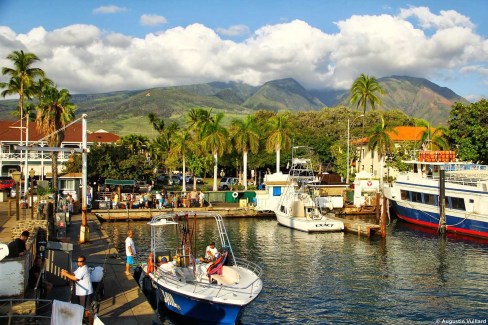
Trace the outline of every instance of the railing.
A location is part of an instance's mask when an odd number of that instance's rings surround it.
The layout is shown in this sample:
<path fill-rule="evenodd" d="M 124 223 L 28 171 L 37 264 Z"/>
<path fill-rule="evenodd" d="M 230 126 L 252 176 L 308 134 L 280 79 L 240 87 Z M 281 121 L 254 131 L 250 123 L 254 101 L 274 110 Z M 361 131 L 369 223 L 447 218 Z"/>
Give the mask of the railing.
<path fill-rule="evenodd" d="M 31 151 L 27 154 L 27 158 L 30 160 L 41 160 L 50 161 L 52 158 L 52 153 L 48 152 Z M 2 152 L 1 154 L 0 152 L 0 159 L 5 160 L 18 160 L 25 159 L 25 153 L 15 152 L 6 153 Z M 68 160 L 71 154 L 72 153 L 66 152 L 59 152 L 58 155 L 58 160 Z"/>
<path fill-rule="evenodd" d="M 52 305 L 52 301 L 47 299 L 0 299 L 0 323 L 5 324 L 49 324 L 51 319 Z"/>

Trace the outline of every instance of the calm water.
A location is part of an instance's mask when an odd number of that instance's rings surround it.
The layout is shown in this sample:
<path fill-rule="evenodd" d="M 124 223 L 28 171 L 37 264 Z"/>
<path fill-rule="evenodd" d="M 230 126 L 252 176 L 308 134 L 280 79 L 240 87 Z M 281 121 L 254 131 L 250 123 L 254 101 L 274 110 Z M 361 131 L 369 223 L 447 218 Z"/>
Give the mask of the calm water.
<path fill-rule="evenodd" d="M 239 257 L 260 263 L 264 271 L 264 287 L 260 296 L 247 307 L 241 319 L 242 324 L 304 324 L 434 324 L 437 320 L 488 319 L 488 241 L 474 240 L 452 237 L 442 240 L 434 233 L 395 220 L 389 225 L 387 240 L 361 238 L 353 234 L 309 234 L 289 229 L 278 225 L 275 219 L 238 218 L 224 220 L 235 254 Z M 105 228 L 111 234 L 120 252 L 124 251 L 124 241 L 129 227 L 135 230 L 134 238 L 138 249 L 146 256 L 149 248 L 150 229 L 145 222 L 105 224 Z M 213 220 L 198 220 L 198 250 L 201 255 L 208 241 L 219 239 Z M 164 324 L 175 324 L 173 320 L 163 316 Z"/>

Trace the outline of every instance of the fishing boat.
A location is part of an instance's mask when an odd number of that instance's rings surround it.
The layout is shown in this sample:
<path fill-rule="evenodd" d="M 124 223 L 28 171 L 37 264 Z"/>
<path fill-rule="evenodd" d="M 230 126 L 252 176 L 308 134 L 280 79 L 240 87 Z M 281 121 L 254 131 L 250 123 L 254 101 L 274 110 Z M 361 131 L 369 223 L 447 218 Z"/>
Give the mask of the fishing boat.
<path fill-rule="evenodd" d="M 215 220 L 220 239 L 221 249 L 220 256 L 212 263 L 201 263 L 195 256 L 193 247 L 196 218 L 190 218 L 191 213 L 175 212 L 156 216 L 148 223 L 151 228 L 151 252 L 153 252 L 153 265 L 157 265 L 159 259 L 167 262 L 157 266 L 152 271 L 150 263 L 142 264 L 143 278 L 149 278 L 153 287 L 156 291 L 157 303 L 163 303 L 168 310 L 183 317 L 185 321 L 191 322 L 223 324 L 234 324 L 239 318 L 246 306 L 256 299 L 262 289 L 262 270 L 259 265 L 236 257 L 233 251 L 222 217 L 218 214 L 205 212 L 197 213 L 211 215 Z M 166 228 L 176 231 L 177 241 L 176 247 L 170 248 L 160 247 L 162 242 L 170 242 L 162 239 L 164 232 L 161 228 Z"/>
<path fill-rule="evenodd" d="M 445 231 L 460 234 L 488 238 L 488 166 L 461 162 L 457 161 L 455 151 L 419 151 L 410 161 L 405 161 L 411 168 L 406 172 L 400 173 L 392 184 L 385 185 L 384 191 L 385 195 L 389 200 L 398 217 L 408 222 L 432 228 L 439 228 L 441 217 L 445 213 Z M 445 196 L 444 204 L 439 205 L 441 195 Z M 440 206 L 446 207 L 441 215 Z"/>
<path fill-rule="evenodd" d="M 331 232 L 344 230 L 344 224 L 340 221 L 331 219 L 335 214 L 329 211 L 333 209 L 333 201 L 328 197 L 320 196 L 319 182 L 314 175 L 311 159 L 303 156 L 309 149 L 306 147 L 292 147 L 292 162 L 286 182 L 287 186 L 282 187 L 283 192 L 274 194 L 279 194 L 279 200 L 275 213 L 278 223 L 284 226 L 307 232 Z"/>

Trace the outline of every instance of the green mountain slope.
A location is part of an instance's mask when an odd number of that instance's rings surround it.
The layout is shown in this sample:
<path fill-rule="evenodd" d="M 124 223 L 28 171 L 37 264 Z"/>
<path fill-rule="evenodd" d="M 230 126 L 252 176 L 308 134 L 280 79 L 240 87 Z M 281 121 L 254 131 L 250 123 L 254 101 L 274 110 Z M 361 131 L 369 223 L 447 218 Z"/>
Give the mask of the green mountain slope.
<path fill-rule="evenodd" d="M 103 129 L 122 135 L 136 133 L 153 136 L 154 132 L 149 125 L 147 115 L 152 112 L 169 124 L 173 121 L 184 124 L 188 112 L 193 108 L 200 107 L 210 109 L 214 112 L 225 112 L 224 124 L 228 124 L 233 118 L 249 114 L 261 109 L 276 111 L 285 110 L 319 110 L 325 107 L 333 107 L 339 105 L 350 106 L 348 90 L 323 89 L 319 90 L 307 90 L 292 78 L 266 82 L 260 88 L 237 82 L 213 82 L 202 84 L 166 87 L 135 91 L 122 91 L 99 94 L 86 94 L 72 95 L 73 102 L 78 106 L 77 115 L 84 113 L 88 114 L 89 130 Z M 378 79 L 385 90 L 381 110 L 398 109 L 412 116 L 426 119 L 435 125 L 447 123 L 448 114 L 454 102 L 469 103 L 448 88 L 439 86 L 425 79 L 401 76 L 392 76 Z M 0 119 L 12 119 L 11 112 L 16 110 L 18 100 L 2 100 L 0 104 Z"/>

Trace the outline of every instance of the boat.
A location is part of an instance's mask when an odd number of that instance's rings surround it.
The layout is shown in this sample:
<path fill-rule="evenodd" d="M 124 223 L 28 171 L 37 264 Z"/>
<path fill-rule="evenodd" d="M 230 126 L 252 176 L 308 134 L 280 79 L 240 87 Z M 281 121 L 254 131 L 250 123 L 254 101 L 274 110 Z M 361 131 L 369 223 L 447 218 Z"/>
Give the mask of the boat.
<path fill-rule="evenodd" d="M 421 151 L 413 154 L 411 160 L 405 161 L 410 167 L 409 171 L 400 173 L 392 184 L 385 185 L 384 193 L 399 218 L 411 223 L 427 227 L 439 229 L 441 217 L 439 202 L 439 198 L 441 194 L 445 195 L 445 231 L 457 234 L 488 238 L 488 166 L 457 161 L 455 151 Z M 443 186 L 445 190 L 441 193 L 440 190 Z"/>
<path fill-rule="evenodd" d="M 148 278 L 156 292 L 157 303 L 163 303 L 168 310 L 182 317 L 188 322 L 223 324 L 233 324 L 237 322 L 245 307 L 257 298 L 263 287 L 261 267 L 254 263 L 235 257 L 222 217 L 218 214 L 206 212 L 191 213 L 175 212 L 157 215 L 148 223 L 151 228 L 151 252 L 153 252 L 153 265 L 157 265 L 158 258 L 164 257 L 167 262 L 152 270 L 147 268 L 150 263 L 143 264 L 141 279 Z M 221 249 L 221 256 L 212 263 L 201 263 L 195 256 L 193 246 L 195 223 L 197 218 L 192 218 L 196 214 L 202 214 L 215 219 L 220 239 Z M 177 241 L 176 247 L 169 248 L 161 247 L 163 231 L 163 227 L 176 231 Z"/>
<path fill-rule="evenodd" d="M 335 214 L 327 210 L 333 210 L 333 201 L 326 197 L 320 196 L 319 182 L 314 175 L 311 159 L 306 157 L 308 147 L 292 147 L 292 164 L 286 179 L 286 186 L 277 189 L 275 194 L 279 194 L 278 204 L 274 211 L 279 224 L 288 227 L 302 231 L 309 232 L 332 232 L 344 230 L 344 225 L 341 221 L 332 219 Z M 282 188 L 283 192 L 279 193 Z"/>

